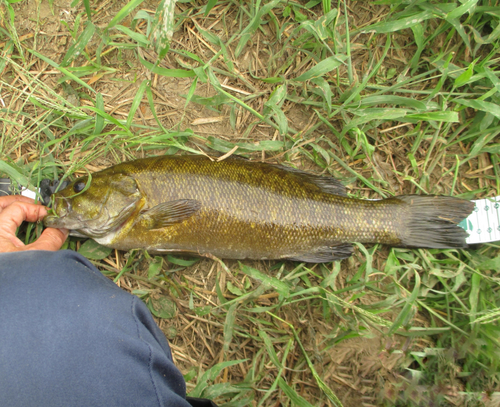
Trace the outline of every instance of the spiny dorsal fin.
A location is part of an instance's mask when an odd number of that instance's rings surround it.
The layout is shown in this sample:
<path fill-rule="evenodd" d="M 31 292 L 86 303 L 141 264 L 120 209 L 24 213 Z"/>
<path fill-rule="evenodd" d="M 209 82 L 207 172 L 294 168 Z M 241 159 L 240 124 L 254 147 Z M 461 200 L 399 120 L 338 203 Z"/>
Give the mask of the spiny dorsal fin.
<path fill-rule="evenodd" d="M 347 196 L 346 187 L 338 180 L 330 176 L 321 176 L 291 167 L 284 165 L 268 163 L 264 164 L 275 167 L 293 174 L 303 182 L 311 184 L 319 188 L 322 192 L 342 196 Z M 226 160 L 241 160 L 246 162 L 250 162 L 249 160 L 243 157 L 233 155 Z"/>

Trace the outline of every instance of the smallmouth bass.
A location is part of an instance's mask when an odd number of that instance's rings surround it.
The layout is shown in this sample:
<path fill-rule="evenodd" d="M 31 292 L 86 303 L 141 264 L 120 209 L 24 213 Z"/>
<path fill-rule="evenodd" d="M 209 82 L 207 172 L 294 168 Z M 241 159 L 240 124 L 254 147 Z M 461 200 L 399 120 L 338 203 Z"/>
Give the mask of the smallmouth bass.
<path fill-rule="evenodd" d="M 122 163 L 92 174 L 89 187 L 85 189 L 89 180 L 87 176 L 76 179 L 63 190 L 54 195 L 53 214 L 44 219 L 45 226 L 70 229 L 72 234 L 88 236 L 103 245 L 121 250 L 142 249 L 157 253 L 176 252 L 198 255 L 209 255 L 229 259 L 286 259 L 304 262 L 327 262 L 348 257 L 352 254 L 352 242 L 379 243 L 400 247 L 449 248 L 465 248 L 467 233 L 457 224 L 471 213 L 474 206 L 472 202 L 453 197 L 408 195 L 374 201 L 349 198 L 343 185 L 334 178 L 319 176 L 284 166 L 231 158 L 216 163 L 203 156 L 160 156 Z"/>

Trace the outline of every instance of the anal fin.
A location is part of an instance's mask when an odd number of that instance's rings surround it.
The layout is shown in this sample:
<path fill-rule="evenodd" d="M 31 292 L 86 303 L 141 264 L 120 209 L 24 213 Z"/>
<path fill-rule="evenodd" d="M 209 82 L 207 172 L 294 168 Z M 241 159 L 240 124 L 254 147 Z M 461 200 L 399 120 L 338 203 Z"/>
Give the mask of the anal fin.
<path fill-rule="evenodd" d="M 311 263 L 325 263 L 343 259 L 351 256 L 353 252 L 353 246 L 349 243 L 344 244 L 333 246 L 322 247 L 317 250 L 313 252 L 302 254 L 295 256 L 287 258 L 288 260 Z"/>

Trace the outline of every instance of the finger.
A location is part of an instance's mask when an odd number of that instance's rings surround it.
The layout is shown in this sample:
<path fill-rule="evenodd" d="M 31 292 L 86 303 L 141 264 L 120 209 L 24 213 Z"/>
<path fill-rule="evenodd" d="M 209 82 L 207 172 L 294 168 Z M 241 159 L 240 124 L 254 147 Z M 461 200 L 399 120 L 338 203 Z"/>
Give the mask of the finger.
<path fill-rule="evenodd" d="M 0 229 L 14 233 L 17 228 L 21 225 L 23 221 L 34 222 L 40 220 L 47 215 L 47 209 L 43 206 L 25 202 L 15 201 L 3 209 L 0 213 Z"/>
<path fill-rule="evenodd" d="M 34 200 L 30 198 L 20 195 L 12 195 L 8 196 L 4 196 L 0 197 L 0 209 L 2 209 L 15 202 L 35 203 L 34 202 Z"/>
<path fill-rule="evenodd" d="M 12 244 L 13 246 L 22 248 L 23 247 L 25 246 L 24 242 L 20 240 L 17 236 L 13 235 L 9 235 L 8 238 Z"/>
<path fill-rule="evenodd" d="M 10 235 L 4 236 L 0 235 L 0 253 L 22 250 L 23 247 L 25 246 L 23 242 L 18 238 L 14 235 Z"/>
<path fill-rule="evenodd" d="M 25 246 L 23 250 L 43 250 L 56 251 L 60 249 L 64 243 L 69 233 L 67 229 L 46 228 L 41 235 L 35 242 Z"/>

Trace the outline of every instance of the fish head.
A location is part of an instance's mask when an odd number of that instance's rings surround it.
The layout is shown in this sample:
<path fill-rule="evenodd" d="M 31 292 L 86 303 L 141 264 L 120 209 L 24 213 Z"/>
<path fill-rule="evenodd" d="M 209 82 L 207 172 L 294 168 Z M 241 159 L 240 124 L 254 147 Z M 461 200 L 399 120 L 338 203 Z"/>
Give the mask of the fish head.
<path fill-rule="evenodd" d="M 80 177 L 71 183 L 64 189 L 52 195 L 52 213 L 44 218 L 44 225 L 48 227 L 69 229 L 90 237 L 100 237 L 119 229 L 134 213 L 139 211 L 143 202 L 142 195 L 135 179 L 129 175 L 101 172 L 90 176 Z"/>

